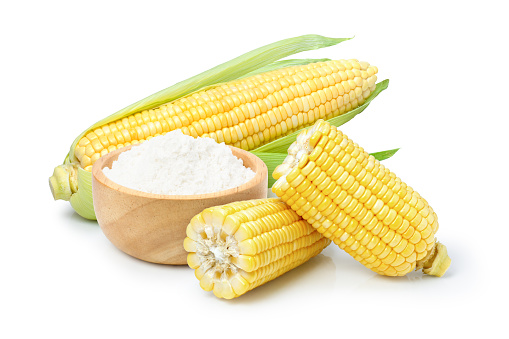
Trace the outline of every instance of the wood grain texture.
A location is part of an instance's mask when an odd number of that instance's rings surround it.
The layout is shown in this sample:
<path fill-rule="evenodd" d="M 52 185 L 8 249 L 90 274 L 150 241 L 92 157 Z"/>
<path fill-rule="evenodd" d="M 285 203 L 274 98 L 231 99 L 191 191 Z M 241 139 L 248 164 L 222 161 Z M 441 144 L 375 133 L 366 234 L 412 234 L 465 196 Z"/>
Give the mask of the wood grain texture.
<path fill-rule="evenodd" d="M 225 204 L 236 201 L 267 198 L 268 169 L 261 159 L 246 151 L 230 146 L 234 155 L 243 160 L 245 166 L 251 168 L 256 174 L 252 180 L 238 187 L 210 194 L 194 195 L 161 195 L 142 192 L 119 185 L 107 178 L 102 170 L 105 166 L 111 168 L 112 163 L 117 159 L 120 153 L 128 150 L 133 146 L 129 146 L 112 152 L 97 160 L 92 169 L 93 202 L 97 220 L 104 234 L 117 248 L 134 257 L 145 261 L 162 264 L 183 265 L 187 264 L 187 253 L 183 247 L 183 242 L 186 236 L 186 228 L 191 218 L 206 208 Z"/>

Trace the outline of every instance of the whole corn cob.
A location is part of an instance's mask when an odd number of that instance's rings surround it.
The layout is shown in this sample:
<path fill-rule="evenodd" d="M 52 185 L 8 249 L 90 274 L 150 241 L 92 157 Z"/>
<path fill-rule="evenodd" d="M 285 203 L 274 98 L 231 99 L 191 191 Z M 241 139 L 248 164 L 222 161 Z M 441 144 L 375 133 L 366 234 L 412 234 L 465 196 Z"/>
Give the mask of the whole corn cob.
<path fill-rule="evenodd" d="M 451 261 L 447 254 L 446 247 L 435 240 L 435 234 L 438 229 L 437 217 L 433 210 L 423 198 L 335 127 L 320 119 L 314 126 L 301 132 L 289 149 L 287 159 L 272 173 L 276 181 L 271 190 L 323 235 L 331 240 L 365 266 L 382 275 L 401 276 L 415 269 L 423 269 L 423 272 L 431 275 L 442 276 L 449 266 Z"/>
<path fill-rule="evenodd" d="M 193 269 L 202 289 L 213 292 L 217 297 L 229 299 L 237 297 L 277 277 L 302 264 L 319 253 L 330 244 L 330 240 L 322 236 L 286 204 L 279 199 L 262 199 L 237 202 L 206 209 L 192 219 L 187 228 L 187 236 L 184 242 L 184 247 L 188 253 L 188 264 Z"/>
<path fill-rule="evenodd" d="M 247 150 L 252 150 L 279 137 L 314 123 L 318 119 L 327 119 L 337 116 L 361 105 L 375 88 L 377 68 L 366 63 L 355 60 L 335 60 L 290 67 L 253 76 L 201 91 L 167 104 L 120 119 L 90 131 L 77 144 L 74 153 L 81 167 L 90 172 L 92 164 L 100 157 L 118 148 L 141 142 L 179 128 L 184 134 L 196 137 L 209 137 L 215 140 Z"/>

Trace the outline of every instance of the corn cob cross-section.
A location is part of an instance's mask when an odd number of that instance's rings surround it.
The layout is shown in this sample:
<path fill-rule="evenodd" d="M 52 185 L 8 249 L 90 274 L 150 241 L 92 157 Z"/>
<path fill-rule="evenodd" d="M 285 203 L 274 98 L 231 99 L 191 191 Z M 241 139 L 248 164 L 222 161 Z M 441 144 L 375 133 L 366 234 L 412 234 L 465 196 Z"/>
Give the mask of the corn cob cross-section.
<path fill-rule="evenodd" d="M 447 254 L 446 247 L 435 240 L 435 234 L 438 229 L 437 216 L 427 202 L 417 193 L 335 127 L 321 120 L 309 129 L 302 131 L 288 150 L 288 155 L 283 164 L 277 167 L 273 174 L 276 181 L 272 188 L 273 192 L 289 205 L 323 235 L 330 239 L 364 265 L 379 274 L 393 276 L 402 276 L 415 269 L 423 269 L 423 272 L 431 275 L 442 276 L 449 266 L 451 261 Z"/>
<path fill-rule="evenodd" d="M 188 263 L 200 281 L 200 286 L 207 291 L 212 291 L 217 297 L 229 299 L 237 297 L 273 279 L 302 264 L 319 253 L 330 244 L 330 240 L 321 235 L 286 204 L 278 198 L 236 202 L 221 206 L 206 209 L 192 219 L 187 228 L 187 236 L 184 242 L 185 249 L 189 252 Z"/>

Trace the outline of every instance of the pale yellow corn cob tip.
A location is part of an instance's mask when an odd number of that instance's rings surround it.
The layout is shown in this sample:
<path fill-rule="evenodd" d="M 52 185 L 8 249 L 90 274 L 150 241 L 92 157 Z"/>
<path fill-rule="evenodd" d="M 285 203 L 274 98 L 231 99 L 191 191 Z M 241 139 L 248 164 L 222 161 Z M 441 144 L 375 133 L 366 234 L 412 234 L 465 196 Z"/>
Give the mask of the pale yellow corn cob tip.
<path fill-rule="evenodd" d="M 441 276 L 445 273 L 451 262 L 444 245 L 435 242 L 435 234 L 438 229 L 437 216 L 427 202 L 417 193 L 335 127 L 320 119 L 314 126 L 300 133 L 296 140 L 289 148 L 287 157 L 282 164 L 275 169 L 273 176 L 277 180 L 271 190 L 322 234 L 333 241 L 365 266 L 378 273 L 391 276 L 402 276 L 415 269 L 422 269 L 426 274 Z"/>
<path fill-rule="evenodd" d="M 202 289 L 206 291 L 212 291 L 217 297 L 229 299 L 237 297 L 275 278 L 300 265 L 319 253 L 331 242 L 321 235 L 287 205 L 279 199 L 261 199 L 257 200 L 243 201 L 206 209 L 191 220 L 186 230 L 187 236 L 184 242 L 184 247 L 188 253 L 188 265 L 193 269 Z"/>

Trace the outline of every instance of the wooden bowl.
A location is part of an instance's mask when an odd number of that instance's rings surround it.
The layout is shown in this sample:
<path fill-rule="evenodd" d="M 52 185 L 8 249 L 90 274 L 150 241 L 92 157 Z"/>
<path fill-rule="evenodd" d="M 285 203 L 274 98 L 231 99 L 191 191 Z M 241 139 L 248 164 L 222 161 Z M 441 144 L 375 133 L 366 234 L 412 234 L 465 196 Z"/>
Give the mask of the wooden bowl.
<path fill-rule="evenodd" d="M 233 154 L 243 160 L 244 166 L 251 168 L 257 174 L 250 181 L 238 187 L 215 193 L 196 195 L 163 195 L 147 193 L 128 188 L 120 185 L 107 178 L 102 170 L 105 166 L 111 168 L 112 163 L 117 159 L 120 153 L 128 150 L 133 146 L 128 146 L 112 152 L 102 157 L 95 162 L 92 169 L 93 204 L 98 223 L 106 237 L 120 250 L 136 258 L 153 263 L 177 265 L 187 265 L 187 253 L 184 249 L 183 242 L 186 236 L 186 228 L 191 218 L 206 208 L 236 201 L 267 198 L 268 172 L 267 167 L 261 159 L 249 152 L 230 146 Z"/>

